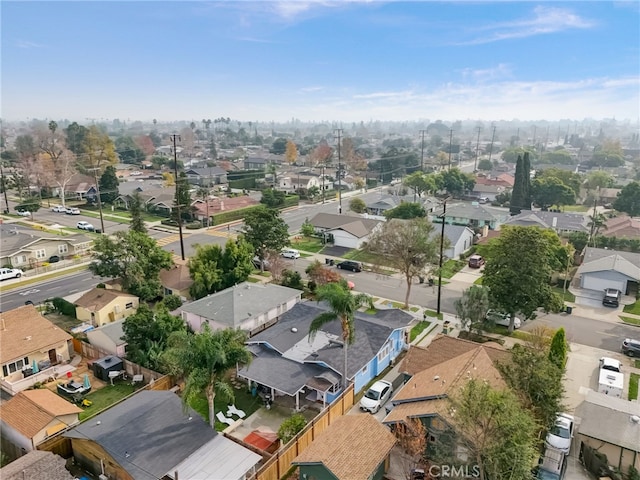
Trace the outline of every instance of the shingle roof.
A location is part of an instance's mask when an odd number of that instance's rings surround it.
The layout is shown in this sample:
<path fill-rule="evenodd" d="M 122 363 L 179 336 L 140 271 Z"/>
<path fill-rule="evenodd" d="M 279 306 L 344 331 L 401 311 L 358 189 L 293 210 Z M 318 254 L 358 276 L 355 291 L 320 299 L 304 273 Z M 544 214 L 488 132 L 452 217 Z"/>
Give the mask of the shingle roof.
<path fill-rule="evenodd" d="M 640 404 L 616 398 L 590 390 L 587 394 L 586 398 L 576 409 L 576 415 L 582 419 L 578 429 L 579 433 L 608 443 L 626 448 L 636 452 L 640 452 L 640 423 L 632 421 L 631 416 L 640 416 Z"/>
<path fill-rule="evenodd" d="M 436 416 L 447 417 L 447 421 L 450 421 L 449 408 L 449 400 L 445 398 L 441 399 L 416 401 L 414 402 L 404 403 L 394 406 L 384 419 L 382 423 L 388 425 L 401 422 L 405 422 L 407 418 L 414 418 L 432 416 Z"/>
<path fill-rule="evenodd" d="M 134 299 L 137 296 L 111 289 L 98 288 L 94 288 L 81 297 L 75 301 L 75 305 L 85 308 L 91 311 L 99 311 L 111 302 L 116 299 L 123 297 Z"/>
<path fill-rule="evenodd" d="M 33 450 L 2 468 L 0 470 L 0 479 L 5 480 L 74 480 L 75 477 L 66 470 L 66 461 L 60 456 L 48 451 Z"/>
<path fill-rule="evenodd" d="M 614 255 L 618 255 L 625 259 L 635 266 L 640 265 L 640 253 L 636 253 L 625 251 L 619 251 L 608 249 L 600 248 L 586 247 L 585 252 L 583 258 L 583 264 Z"/>
<path fill-rule="evenodd" d="M 492 345 L 484 344 L 479 346 L 477 343 L 444 335 L 439 335 L 432 341 L 428 347 L 420 347 L 412 346 L 407 353 L 400 366 L 400 371 L 412 375 L 442 363 L 470 351 L 480 348 L 484 349 L 491 359 L 495 362 L 507 360 L 511 356 L 509 352 L 505 350 L 498 344 Z"/>
<path fill-rule="evenodd" d="M 524 210 L 519 214 L 512 217 L 505 222 L 505 225 L 538 226 L 545 228 L 552 228 L 560 230 L 572 231 L 589 232 L 588 219 L 585 215 L 577 213 L 563 213 L 544 211 L 536 211 Z"/>
<path fill-rule="evenodd" d="M 13 224 L 0 224 L 0 256 L 4 257 L 13 255 L 23 250 L 28 250 L 30 246 L 44 240 L 53 241 L 61 243 L 67 243 L 71 245 L 75 245 L 93 241 L 84 234 L 78 234 L 60 237 L 61 236 L 53 236 L 49 233 L 28 228 Z"/>
<path fill-rule="evenodd" d="M 227 173 L 225 170 L 219 167 L 209 167 L 205 168 L 191 168 L 184 172 L 188 175 L 192 173 L 202 177 L 215 176 L 223 175 Z"/>
<path fill-rule="evenodd" d="M 93 335 L 97 334 L 101 334 L 107 337 L 116 345 L 123 345 L 127 343 L 126 341 L 121 338 L 124 336 L 123 325 L 125 320 L 119 320 L 121 321 L 112 322 L 86 332 L 88 338 L 91 344 L 91 339 Z"/>
<path fill-rule="evenodd" d="M 369 480 L 396 444 L 396 440 L 393 434 L 373 417 L 369 415 L 346 415 L 337 419 L 318 436 L 305 451 L 294 460 L 293 464 L 314 464 L 320 462 L 338 479 L 351 480 Z"/>
<path fill-rule="evenodd" d="M 0 339 L 0 363 L 3 364 L 30 354 L 37 351 L 46 351 L 62 342 L 70 340 L 71 336 L 56 326 L 40 314 L 33 305 L 25 305 L 9 311 L 0 313 L 1 322 Z"/>
<path fill-rule="evenodd" d="M 161 478 L 202 446 L 212 440 L 217 434 L 197 413 L 190 409 L 185 414 L 180 398 L 170 391 L 141 391 L 102 413 L 68 431 L 64 435 L 68 437 L 92 440 L 103 448 L 136 480 L 154 480 Z"/>
<path fill-rule="evenodd" d="M 273 284 L 257 284 L 244 282 L 182 306 L 180 310 L 233 327 L 239 327 L 243 321 L 257 316 L 288 301 L 301 295 L 300 290 Z"/>
<path fill-rule="evenodd" d="M 188 289 L 193 283 L 193 279 L 191 279 L 189 269 L 186 265 L 175 265 L 174 267 L 165 270 L 161 270 L 159 274 L 160 281 L 163 286 L 172 290 L 176 290 L 180 291 Z"/>
<path fill-rule="evenodd" d="M 446 207 L 446 218 L 458 218 L 474 220 L 491 221 L 504 221 L 509 215 L 508 211 L 481 205 L 473 205 L 469 203 L 458 203 Z M 442 215 L 442 209 L 438 209 L 432 214 L 436 217 Z"/>
<path fill-rule="evenodd" d="M 577 273 L 579 275 L 587 273 L 606 271 L 614 271 L 622 274 L 636 281 L 640 281 L 640 268 L 637 264 L 633 264 L 619 254 L 613 254 L 613 255 L 584 263 L 578 268 Z"/>
<path fill-rule="evenodd" d="M 50 390 L 47 389 L 24 390 L 17 394 L 3 405 L 0 414 L 2 421 L 14 428 L 28 438 L 32 438 L 58 416 L 81 413 L 82 409 L 64 399 Z"/>
<path fill-rule="evenodd" d="M 319 213 L 309 220 L 314 227 L 328 230 L 341 229 L 353 235 L 359 239 L 369 234 L 381 222 L 378 220 L 363 218 L 358 216 L 346 215 L 341 215 L 326 213 Z"/>

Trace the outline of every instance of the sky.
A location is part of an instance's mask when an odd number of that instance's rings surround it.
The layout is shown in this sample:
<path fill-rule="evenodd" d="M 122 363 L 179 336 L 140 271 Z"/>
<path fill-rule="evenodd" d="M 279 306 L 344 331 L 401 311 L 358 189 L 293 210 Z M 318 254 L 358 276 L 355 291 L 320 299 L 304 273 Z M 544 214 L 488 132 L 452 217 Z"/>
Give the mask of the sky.
<path fill-rule="evenodd" d="M 245 121 L 327 121 L 514 120 L 609 119 L 639 121 L 640 115 L 640 1 L 505 2 L 455 1 L 442 2 L 357 0 L 327 1 L 90 1 L 42 2 L 2 0 L 1 11 L 1 115 L 4 120 L 51 119 L 105 119 L 170 121 L 225 117 Z"/>

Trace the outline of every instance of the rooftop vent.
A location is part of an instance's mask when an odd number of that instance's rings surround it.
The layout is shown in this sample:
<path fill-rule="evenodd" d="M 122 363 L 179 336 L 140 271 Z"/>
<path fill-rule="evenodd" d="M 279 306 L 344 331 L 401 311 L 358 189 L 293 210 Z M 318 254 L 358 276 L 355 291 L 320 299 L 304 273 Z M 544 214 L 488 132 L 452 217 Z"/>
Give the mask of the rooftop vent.
<path fill-rule="evenodd" d="M 632 415 L 630 418 L 631 422 L 634 423 L 639 424 L 640 422 L 640 416 L 636 415 Z"/>
<path fill-rule="evenodd" d="M 434 375 L 433 381 L 438 381 L 440 378 L 439 374 L 438 376 L 437 374 L 435 377 Z"/>
<path fill-rule="evenodd" d="M 291 330 L 292 333 L 297 333 L 298 329 L 296 327 L 292 327 Z"/>

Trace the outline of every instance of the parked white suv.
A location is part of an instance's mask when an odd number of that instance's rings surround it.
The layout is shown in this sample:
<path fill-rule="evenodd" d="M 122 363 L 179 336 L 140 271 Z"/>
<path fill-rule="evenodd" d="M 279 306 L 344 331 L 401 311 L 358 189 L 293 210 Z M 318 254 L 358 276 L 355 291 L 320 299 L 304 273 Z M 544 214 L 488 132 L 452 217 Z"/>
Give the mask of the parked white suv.
<path fill-rule="evenodd" d="M 492 321 L 497 325 L 509 327 L 510 323 L 510 315 L 496 310 L 489 309 L 486 315 L 486 319 Z M 518 329 L 522 326 L 522 321 L 516 316 L 514 319 L 514 329 Z"/>
<path fill-rule="evenodd" d="M 83 230 L 91 231 L 95 230 L 95 227 L 90 223 L 85 221 L 81 221 L 77 223 L 77 228 Z"/>
<path fill-rule="evenodd" d="M 18 269 L 1 268 L 0 271 L 0 280 L 3 280 L 15 278 L 20 278 L 23 274 L 24 272 L 22 270 Z"/>
<path fill-rule="evenodd" d="M 65 207 L 56 205 L 57 206 L 53 206 L 51 209 L 52 212 L 61 213 L 66 213 L 66 209 Z"/>
<path fill-rule="evenodd" d="M 561 451 L 567 456 L 569 453 L 574 432 L 574 417 L 565 413 L 560 413 L 557 417 L 553 426 L 548 433 L 545 440 L 545 445 L 548 447 L 554 448 Z"/>
<path fill-rule="evenodd" d="M 376 414 L 380 409 L 389 399 L 393 391 L 392 383 L 384 380 L 379 380 L 372 385 L 365 393 L 360 402 L 360 409 L 366 411 Z"/>
<path fill-rule="evenodd" d="M 286 248 L 281 251 L 281 255 L 285 258 L 294 259 L 296 259 L 300 257 L 300 255 L 299 251 L 294 249 Z"/>

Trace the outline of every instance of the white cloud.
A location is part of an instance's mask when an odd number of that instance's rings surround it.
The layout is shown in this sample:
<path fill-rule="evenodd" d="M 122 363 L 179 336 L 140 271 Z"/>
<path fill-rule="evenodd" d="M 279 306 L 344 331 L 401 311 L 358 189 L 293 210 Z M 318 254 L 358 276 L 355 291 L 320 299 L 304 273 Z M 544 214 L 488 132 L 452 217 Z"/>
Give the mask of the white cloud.
<path fill-rule="evenodd" d="M 27 49 L 36 48 L 46 48 L 46 45 L 20 39 L 16 41 L 16 46 L 19 48 Z"/>
<path fill-rule="evenodd" d="M 311 86 L 307 87 L 304 87 L 299 89 L 299 92 L 302 93 L 311 93 L 321 91 L 325 89 L 325 87 L 321 86 Z"/>
<path fill-rule="evenodd" d="M 477 81 L 486 81 L 498 79 L 504 79 L 512 76 L 512 70 L 507 64 L 498 64 L 496 67 L 484 69 L 474 69 L 466 68 L 461 71 L 463 78 L 470 78 Z"/>

